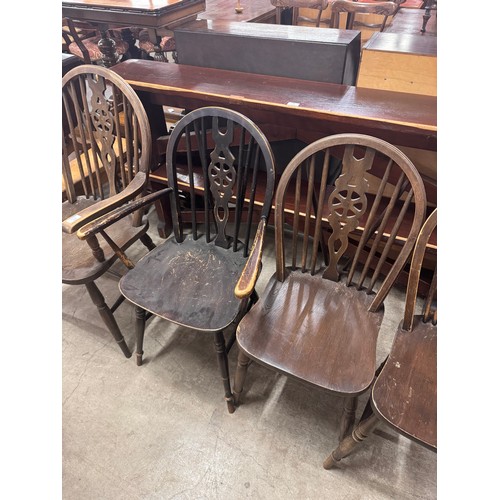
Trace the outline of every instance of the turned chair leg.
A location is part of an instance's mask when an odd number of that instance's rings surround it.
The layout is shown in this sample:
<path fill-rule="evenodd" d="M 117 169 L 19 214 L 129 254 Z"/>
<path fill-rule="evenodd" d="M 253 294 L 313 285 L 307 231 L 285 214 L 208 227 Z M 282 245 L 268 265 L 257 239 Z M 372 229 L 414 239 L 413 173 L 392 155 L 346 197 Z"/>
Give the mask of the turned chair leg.
<path fill-rule="evenodd" d="M 130 359 L 131 353 L 120 330 L 113 314 L 106 303 L 102 294 L 94 282 L 90 282 L 85 285 L 90 296 L 95 306 L 96 306 L 103 321 L 112 335 L 125 356 Z"/>
<path fill-rule="evenodd" d="M 348 435 L 352 430 L 354 426 L 355 420 L 355 414 L 357 406 L 358 399 L 356 396 L 351 398 L 345 398 L 343 412 L 341 417 L 340 426 L 339 441 L 342 441 L 346 435 Z"/>
<path fill-rule="evenodd" d="M 140 237 L 140 240 L 150 251 L 157 247 L 156 246 L 149 235 L 146 233 Z"/>
<path fill-rule="evenodd" d="M 137 366 L 142 366 L 143 348 L 143 343 L 145 327 L 146 320 L 145 319 L 145 310 L 137 306 L 136 309 L 136 320 L 135 324 L 136 332 L 136 362 Z"/>
<path fill-rule="evenodd" d="M 323 465 L 324 469 L 330 469 L 337 464 L 344 458 L 352 452 L 354 448 L 368 436 L 376 426 L 378 422 L 376 415 L 372 413 L 370 416 L 360 422 L 354 429 L 350 435 L 341 440 L 341 441 L 335 450 L 324 460 Z"/>
<path fill-rule="evenodd" d="M 238 405 L 240 401 L 241 394 L 245 380 L 250 359 L 240 349 L 238 355 L 237 367 L 235 375 L 234 389 L 233 391 L 235 404 Z"/>
<path fill-rule="evenodd" d="M 221 375 L 223 382 L 225 393 L 225 398 L 227 405 L 229 413 L 233 413 L 235 411 L 235 407 L 234 398 L 231 390 L 229 374 L 228 361 L 226 349 L 224 336 L 222 331 L 216 331 L 214 337 L 214 341 Z"/>

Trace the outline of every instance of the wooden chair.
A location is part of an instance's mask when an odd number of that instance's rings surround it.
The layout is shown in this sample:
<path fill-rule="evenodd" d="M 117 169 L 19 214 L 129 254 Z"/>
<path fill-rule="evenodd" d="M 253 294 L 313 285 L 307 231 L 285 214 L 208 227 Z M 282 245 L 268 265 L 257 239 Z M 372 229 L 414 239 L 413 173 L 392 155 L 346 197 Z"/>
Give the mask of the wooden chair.
<path fill-rule="evenodd" d="M 168 142 L 166 153 L 168 183 L 172 193 L 171 201 L 174 227 L 174 235 L 145 256 L 135 265 L 122 255 L 122 260 L 130 269 L 120 282 L 120 290 L 127 299 L 136 305 L 137 365 L 142 364 L 146 311 L 176 324 L 213 335 L 229 413 L 235 411 L 229 376 L 227 354 L 234 340 L 234 327 L 227 343 L 223 333 L 256 301 L 254 286 L 259 273 L 264 234 L 273 196 L 275 175 L 273 155 L 269 143 L 257 126 L 240 113 L 217 107 L 206 107 L 190 112 L 175 125 Z M 233 294 L 237 281 L 241 290 L 238 298 Z M 197 215 L 201 211 L 205 223 L 197 224 Z M 87 234 L 98 231 L 104 226 L 95 225 Z M 258 197 L 261 203 L 255 204 L 257 185 L 261 191 Z M 184 222 L 187 211 L 189 223 Z"/>
<path fill-rule="evenodd" d="M 405 305 L 404 317 L 397 330 L 390 353 L 374 383 L 371 395 L 361 419 L 354 429 L 324 461 L 324 467 L 328 469 L 339 463 L 341 459 L 350 454 L 360 442 L 364 440 L 380 421 L 384 422 L 401 434 L 432 450 L 437 452 L 437 431 L 436 427 L 437 407 L 437 306 L 434 302 L 437 297 L 437 272 L 433 274 L 432 284 L 421 315 L 415 315 L 416 302 L 418 283 L 427 242 L 437 225 L 437 209 L 435 209 L 426 221 L 418 238 L 412 260 Z"/>
<path fill-rule="evenodd" d="M 62 80 L 62 106 L 63 110 L 62 165 L 63 196 L 62 213 L 62 283 L 77 285 L 85 285 L 105 324 L 127 358 L 132 356 L 114 317 L 113 312 L 123 300 L 121 296 L 111 308 L 106 303 L 95 282 L 118 259 L 105 234 L 88 236 L 87 241 L 81 241 L 75 234 L 84 225 L 108 214 L 119 206 L 143 194 L 147 188 L 151 154 L 151 134 L 147 115 L 136 93 L 124 80 L 111 70 L 95 65 L 81 65 L 69 71 Z M 110 227 L 109 233 L 121 248 L 127 248 L 137 240 L 142 241 L 147 248 L 152 249 L 154 245 L 147 234 L 148 222 L 138 216 L 121 220 Z"/>
<path fill-rule="evenodd" d="M 380 139 L 360 134 L 340 134 L 321 139 L 307 146 L 292 159 L 281 176 L 276 192 L 275 229 L 276 272 L 269 281 L 261 298 L 240 322 L 237 329 L 238 361 L 234 387 L 235 402 L 239 402 L 249 362 L 254 361 L 268 368 L 346 399 L 340 428 L 340 441 L 353 426 L 358 396 L 370 388 L 375 375 L 377 338 L 383 317 L 383 302 L 396 278 L 408 259 L 425 216 L 426 198 L 422 179 L 413 164 L 399 149 Z M 337 158 L 341 158 L 341 172 L 332 183 L 329 178 Z M 403 220 L 409 221 L 405 239 L 400 239 Z M 294 207 L 292 215 L 287 215 L 285 205 Z"/>
<path fill-rule="evenodd" d="M 388 18 L 396 13 L 399 8 L 400 1 L 385 1 L 361 2 L 354 0 L 334 0 L 331 4 L 331 9 L 330 28 L 341 28 L 340 23 L 340 13 L 347 13 L 345 28 L 349 30 L 355 29 L 359 29 L 363 32 L 369 30 L 368 38 L 372 35 L 371 31 L 384 31 Z M 363 22 L 360 18 L 369 14 L 374 14 L 378 16 L 383 16 L 381 23 L 373 23 Z M 368 36 L 366 34 L 362 38 L 365 42 Z M 355 19 L 357 14 L 359 19 Z"/>
<path fill-rule="evenodd" d="M 62 27 L 63 51 L 70 53 L 80 58 L 86 64 L 98 64 L 102 65 L 104 56 L 99 45 L 102 36 L 95 28 L 87 23 L 73 20 L 68 18 L 62 18 Z M 129 44 L 123 40 L 119 31 L 108 31 L 108 40 L 114 44 L 114 49 L 120 58 L 129 51 Z"/>
<path fill-rule="evenodd" d="M 283 9 L 291 9 L 292 13 L 292 25 L 297 25 L 301 19 L 299 16 L 299 8 L 313 9 L 318 11 L 316 19 L 314 22 L 316 27 L 320 26 L 322 11 L 326 9 L 328 5 L 328 0 L 271 0 L 271 4 L 276 7 L 276 24 L 281 24 L 281 20 Z"/>

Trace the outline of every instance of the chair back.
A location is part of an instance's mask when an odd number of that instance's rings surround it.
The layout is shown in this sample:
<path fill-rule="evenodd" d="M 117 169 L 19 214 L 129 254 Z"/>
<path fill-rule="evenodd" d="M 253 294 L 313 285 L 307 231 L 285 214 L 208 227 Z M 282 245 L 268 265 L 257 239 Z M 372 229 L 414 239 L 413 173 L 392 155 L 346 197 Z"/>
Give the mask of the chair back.
<path fill-rule="evenodd" d="M 328 5 L 328 0 L 271 0 L 271 5 L 276 6 L 276 24 L 281 24 L 281 13 L 284 8 L 292 8 L 292 25 L 297 25 L 299 20 L 298 12 L 300 8 L 319 10 L 315 22 L 317 27 L 319 27 L 321 18 L 322 11 L 326 9 Z"/>
<path fill-rule="evenodd" d="M 330 28 L 340 28 L 340 13 L 344 12 L 348 14 L 347 17 L 345 28 L 350 30 L 355 29 L 359 26 L 363 26 L 371 28 L 380 28 L 380 32 L 384 30 L 388 17 L 395 14 L 399 7 L 399 2 L 390 1 L 362 2 L 354 0 L 334 0 L 331 5 L 331 13 Z M 356 14 L 375 14 L 384 16 L 382 23 L 378 25 L 369 25 L 355 20 Z"/>
<path fill-rule="evenodd" d="M 416 317 L 415 312 L 418 289 L 423 262 L 428 242 L 432 234 L 436 230 L 437 224 L 437 207 L 429 216 L 423 225 L 417 240 L 412 258 L 408 282 L 403 323 L 403 329 L 411 332 Z M 422 322 L 427 323 L 431 321 L 433 325 L 437 325 L 437 262 L 436 262 L 430 285 L 423 305 L 423 309 L 420 318 Z"/>
<path fill-rule="evenodd" d="M 126 81 L 110 69 L 94 65 L 82 65 L 68 72 L 62 80 L 63 119 L 62 142 L 62 173 L 65 196 L 72 204 L 80 194 L 88 198 L 101 199 L 114 195 L 124 189 L 139 171 L 148 175 L 151 159 L 151 133 L 148 118 L 141 102 L 135 92 Z"/>
<path fill-rule="evenodd" d="M 259 128 L 245 116 L 232 110 L 216 107 L 204 107 L 191 112 L 177 122 L 170 136 L 166 152 L 166 160 L 168 184 L 173 188 L 174 196 L 172 210 L 174 233 L 177 240 L 182 242 L 184 229 L 190 227 L 193 238 L 197 239 L 203 231 L 207 242 L 214 240 L 216 245 L 225 248 L 232 247 L 234 251 L 243 249 L 244 256 L 248 255 L 249 244 L 253 235 L 253 224 L 261 218 L 268 218 L 274 191 L 275 173 L 274 158 L 269 142 Z"/>
<path fill-rule="evenodd" d="M 370 307 L 374 311 L 379 308 L 411 253 L 425 216 L 426 198 L 423 182 L 414 165 L 398 148 L 378 138 L 357 134 L 340 134 L 321 139 L 307 146 L 292 159 L 281 176 L 276 195 L 276 263 L 277 278 L 281 281 L 285 280 L 286 267 L 301 268 L 302 272 L 321 273 L 322 278 L 337 281 L 344 279 L 347 286 L 354 285 L 359 289 L 373 294 L 378 289 Z M 291 244 L 285 260 L 285 235 L 291 232 Z"/>

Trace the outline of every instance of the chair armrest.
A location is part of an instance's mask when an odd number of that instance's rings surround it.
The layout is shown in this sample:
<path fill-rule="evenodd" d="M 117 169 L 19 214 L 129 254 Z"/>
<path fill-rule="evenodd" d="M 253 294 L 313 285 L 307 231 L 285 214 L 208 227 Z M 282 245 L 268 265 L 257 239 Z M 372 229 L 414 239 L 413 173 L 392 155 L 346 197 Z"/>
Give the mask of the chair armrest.
<path fill-rule="evenodd" d="M 264 236 L 266 225 L 266 219 L 262 218 L 259 223 L 250 254 L 248 259 L 237 283 L 234 292 L 237 298 L 242 299 L 250 296 L 254 289 L 261 269 L 261 261 L 263 249 Z"/>
<path fill-rule="evenodd" d="M 109 198 L 95 204 L 69 217 L 62 222 L 62 228 L 63 232 L 71 234 L 75 232 L 86 224 L 96 219 L 122 205 L 136 196 L 142 191 L 147 180 L 147 175 L 143 172 L 138 172 L 129 185 L 121 192 Z"/>
<path fill-rule="evenodd" d="M 137 200 L 132 201 L 126 205 L 122 206 L 87 224 L 77 231 L 78 238 L 84 240 L 90 236 L 100 232 L 124 217 L 132 213 L 153 203 L 163 196 L 173 191 L 172 187 L 169 187 L 145 196 Z"/>

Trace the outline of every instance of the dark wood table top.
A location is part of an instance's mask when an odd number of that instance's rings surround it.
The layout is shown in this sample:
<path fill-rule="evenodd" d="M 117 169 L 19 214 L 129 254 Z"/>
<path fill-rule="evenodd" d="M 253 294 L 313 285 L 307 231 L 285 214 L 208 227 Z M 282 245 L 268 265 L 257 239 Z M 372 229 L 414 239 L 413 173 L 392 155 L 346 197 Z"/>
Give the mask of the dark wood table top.
<path fill-rule="evenodd" d="M 74 0 L 62 2 L 62 16 L 90 22 L 122 26 L 137 26 L 151 28 L 169 27 L 195 19 L 199 12 L 205 9 L 206 0 Z"/>
<path fill-rule="evenodd" d="M 264 22 L 275 18 L 275 7 L 272 6 L 270 0 L 240 0 L 240 4 L 243 9 L 243 13 L 235 13 L 235 7 L 238 0 L 208 0 L 205 11 L 198 14 L 197 19 L 236 21 L 237 22 Z"/>
<path fill-rule="evenodd" d="M 310 127 L 322 132 L 338 133 L 331 124 L 341 125 L 341 131 L 380 132 L 375 134 L 393 143 L 436 151 L 437 133 L 437 97 L 410 94 L 288 78 L 173 64 L 159 64 L 153 61 L 137 60 L 128 60 L 117 65 L 112 68 L 137 90 L 164 97 L 171 105 L 192 108 L 209 105 L 244 108 L 249 115 L 256 111 L 267 111 L 269 119 L 293 127 L 295 121 L 297 126 L 306 130 Z"/>
<path fill-rule="evenodd" d="M 417 34 L 381 32 L 376 32 L 368 41 L 363 48 L 363 50 L 371 50 L 387 52 L 393 52 L 420 55 L 433 56 L 437 56 L 437 37 L 431 36 L 428 37 Z"/>

